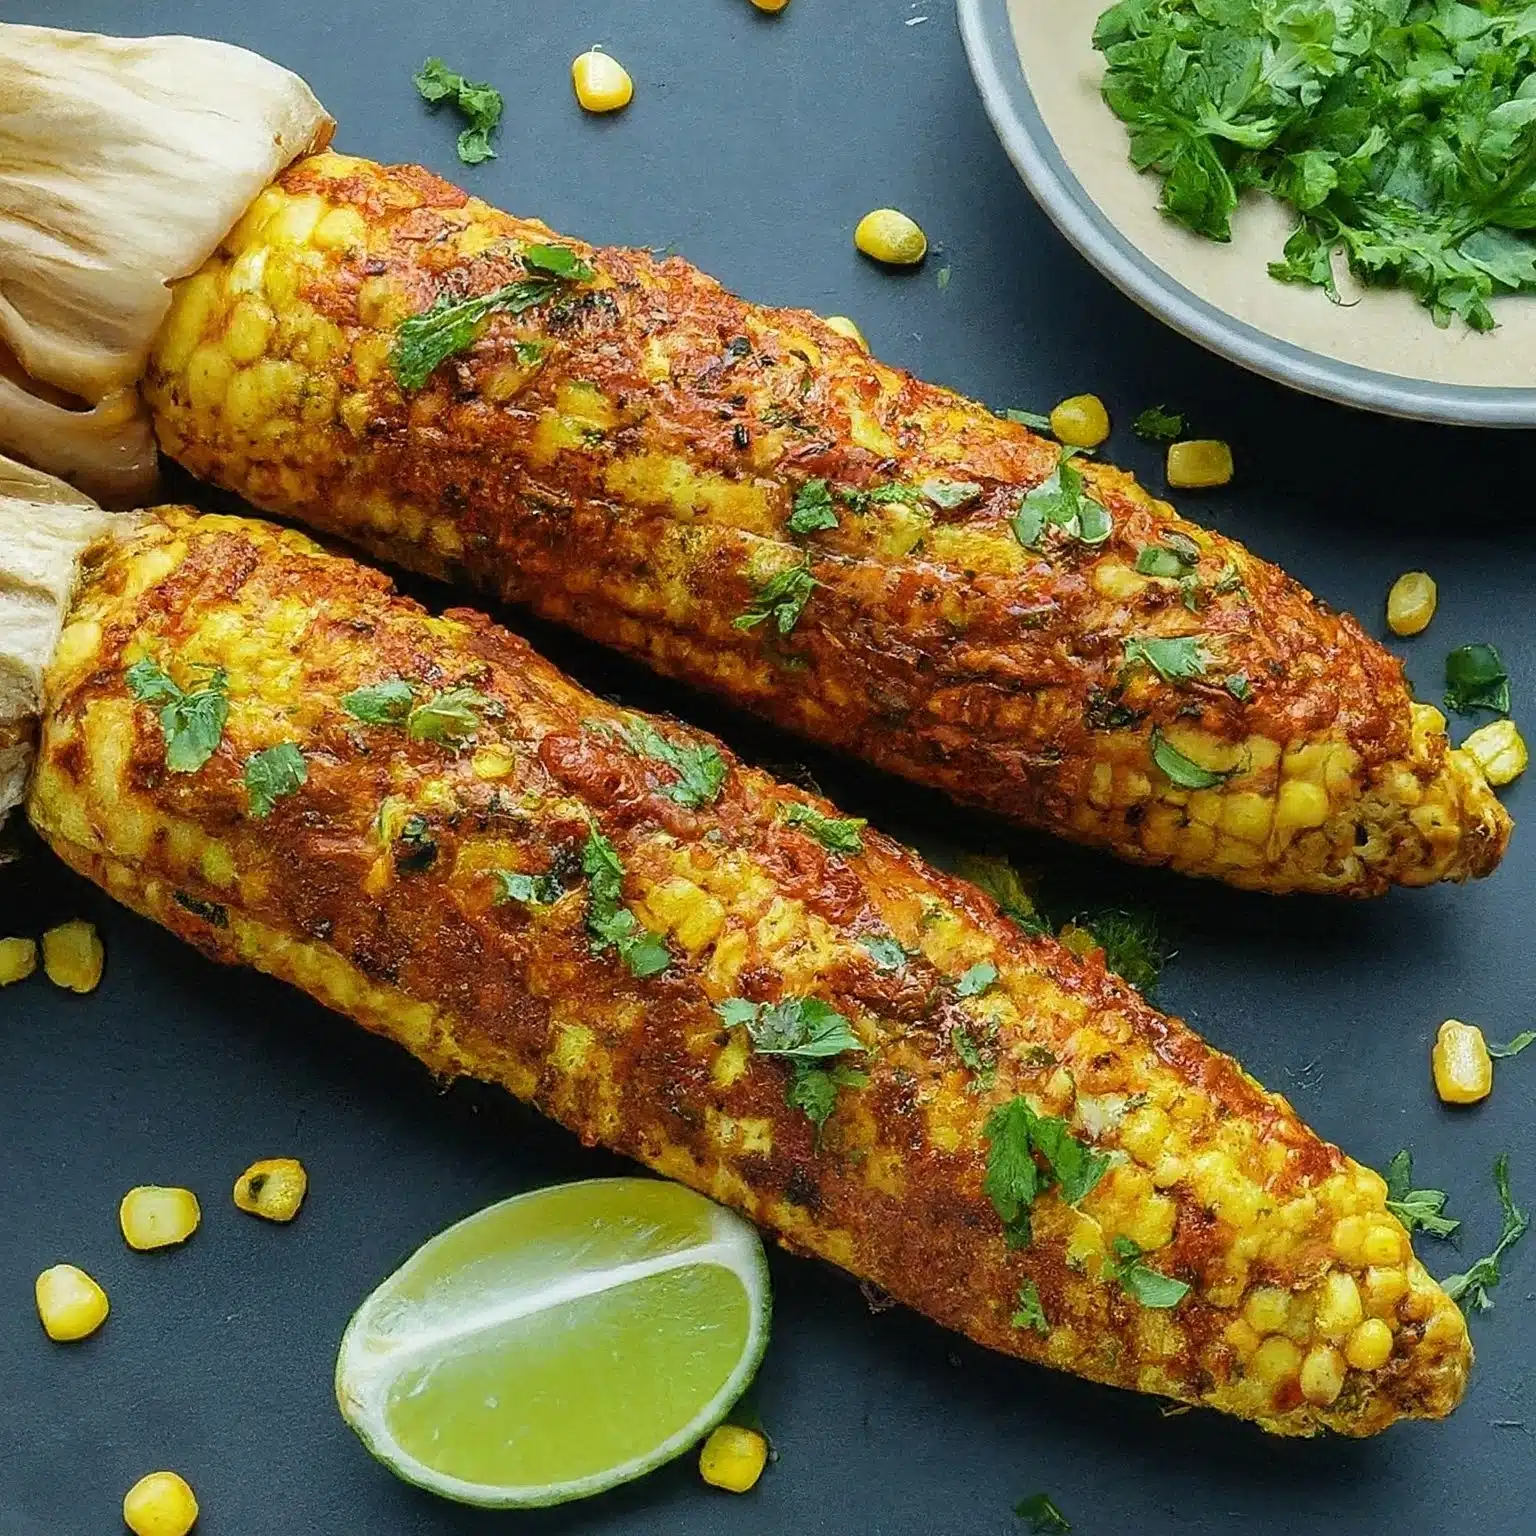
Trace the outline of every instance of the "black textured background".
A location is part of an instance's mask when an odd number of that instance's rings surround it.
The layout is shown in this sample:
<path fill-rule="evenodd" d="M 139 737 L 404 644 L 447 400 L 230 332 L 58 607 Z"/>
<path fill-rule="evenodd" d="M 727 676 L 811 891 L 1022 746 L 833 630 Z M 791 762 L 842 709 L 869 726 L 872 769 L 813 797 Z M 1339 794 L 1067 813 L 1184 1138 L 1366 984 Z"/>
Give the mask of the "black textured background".
<path fill-rule="evenodd" d="M 816 1265 L 775 1255 L 776 1324 L 758 1395 L 781 1458 L 745 1500 L 703 1488 L 688 1458 L 628 1490 L 545 1514 L 496 1516 L 452 1507 L 397 1483 L 366 1456 L 330 1402 L 333 1353 L 350 1310 L 420 1240 L 508 1192 L 622 1168 L 489 1089 L 439 1086 L 400 1053 L 271 981 L 217 969 L 30 850 L 0 875 L 0 932 L 28 932 L 75 914 L 100 924 L 109 954 L 102 988 L 82 1001 L 35 980 L 0 994 L 0 1526 L 2 1536 L 111 1536 L 122 1491 L 146 1469 L 174 1466 L 198 1488 L 206 1536 L 457 1536 L 461 1533 L 1010 1533 L 1014 1500 L 1048 1489 L 1081 1532 L 1515 1536 L 1531 1531 L 1534 1251 L 1516 1250 L 1493 1311 L 1472 1321 L 1480 1359 L 1466 1403 L 1446 1426 L 1403 1426 L 1372 1442 L 1284 1443 L 1204 1413 L 1162 1418 L 1157 1404 L 991 1356 L 901 1311 L 873 1316 L 850 1281 Z M 949 0 L 798 0 L 772 19 L 739 0 L 457 0 L 452 4 L 279 0 L 2 0 L 0 18 L 129 32 L 186 31 L 242 42 L 302 72 L 340 120 L 339 148 L 423 162 L 495 202 L 596 241 L 672 246 L 745 295 L 856 316 L 879 355 L 995 404 L 1041 408 L 1081 388 L 1099 391 L 1121 426 L 1108 451 L 1161 487 L 1156 455 L 1124 428 L 1142 406 L 1165 401 L 1236 445 L 1237 481 L 1190 508 L 1379 627 L 1385 587 L 1402 569 L 1425 566 L 1441 580 L 1440 617 L 1406 652 L 1423 696 L 1438 697 L 1444 651 L 1475 638 L 1503 647 L 1523 714 L 1533 678 L 1531 440 L 1377 421 L 1292 396 L 1206 356 L 1138 312 L 1077 259 L 1027 198 L 991 134 L 965 69 Z M 521 625 L 590 686 L 690 716 L 770 765 L 805 764 L 841 803 L 934 851 L 998 843 L 1051 866 L 1060 900 L 1139 899 L 1164 912 L 1180 946 L 1159 997 L 1293 1101 L 1318 1129 L 1377 1167 L 1405 1143 L 1467 1221 L 1462 1247 L 1420 1242 L 1436 1274 L 1464 1268 L 1497 1234 L 1489 1164 L 1510 1148 L 1517 1195 L 1536 1204 L 1536 1053 L 1502 1065 L 1492 1100 L 1468 1114 L 1444 1111 L 1427 1081 L 1432 1030 L 1451 1013 L 1505 1039 L 1528 1025 L 1533 846 L 1520 835 L 1502 872 L 1474 889 L 1405 893 L 1365 907 L 1249 897 L 1062 854 L 768 732 L 560 635 Z M 475 170 L 456 165 L 451 119 L 428 117 L 409 78 L 433 52 L 507 95 L 499 159 Z M 66 1258 L 96 1273 L 115 1303 L 107 1328 L 81 1347 L 49 1346 L 31 1310 L 34 1274 Z M 129 1185 L 189 1184 L 204 1197 L 205 1226 L 184 1251 L 135 1256 L 116 1234 L 115 1204 Z M 313 1194 L 293 1228 L 270 1228 L 233 1211 L 228 1186 L 252 1156 L 290 1153 L 310 1166 Z M 849 244 L 857 217 L 889 202 L 922 221 L 936 252 L 910 276 L 876 271 Z M 635 103 L 609 120 L 582 116 L 568 90 L 569 60 L 599 42 L 634 73 Z"/>

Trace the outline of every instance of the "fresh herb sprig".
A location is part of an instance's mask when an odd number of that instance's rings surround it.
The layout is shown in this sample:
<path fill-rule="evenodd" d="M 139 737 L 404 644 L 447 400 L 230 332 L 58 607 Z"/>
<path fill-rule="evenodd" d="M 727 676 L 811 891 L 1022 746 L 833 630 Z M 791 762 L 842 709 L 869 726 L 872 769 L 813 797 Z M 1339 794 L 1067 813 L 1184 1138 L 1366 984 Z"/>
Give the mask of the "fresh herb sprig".
<path fill-rule="evenodd" d="M 1021 1094 L 991 1110 L 982 1132 L 988 1144 L 988 1162 L 983 1188 L 1001 1220 L 1009 1248 L 1027 1247 L 1031 1239 L 1030 1211 L 1036 1197 L 1055 1186 L 1067 1204 L 1076 1206 L 1096 1185 L 1110 1166 L 1110 1157 L 1095 1152 L 1072 1135 L 1064 1118 L 1038 1115 Z"/>
<path fill-rule="evenodd" d="M 294 794 L 306 783 L 308 775 L 307 763 L 300 748 L 294 743 L 281 743 L 254 753 L 246 762 L 243 776 L 252 817 L 263 820 L 272 813 L 278 799 Z"/>
<path fill-rule="evenodd" d="M 1399 1219 L 1407 1231 L 1423 1230 L 1440 1239 L 1449 1238 L 1461 1225 L 1459 1220 L 1447 1217 L 1443 1212 L 1449 1196 L 1443 1190 L 1412 1188 L 1412 1153 L 1406 1147 L 1393 1156 L 1386 1169 L 1387 1209 Z"/>
<path fill-rule="evenodd" d="M 802 829 L 829 851 L 855 855 L 863 853 L 864 847 L 861 834 L 868 822 L 862 818 L 834 818 L 825 816 L 813 806 L 798 801 L 789 803 L 783 811 L 784 824 Z"/>
<path fill-rule="evenodd" d="M 197 663 L 197 670 L 203 674 L 191 689 L 183 689 L 155 660 L 146 657 L 128 668 L 124 678 L 130 690 L 140 702 L 162 704 L 158 717 L 165 743 L 166 765 L 171 772 L 192 773 L 202 768 L 218 748 L 228 716 L 228 681 L 226 669 Z"/>
<path fill-rule="evenodd" d="M 1511 707 L 1510 679 L 1497 649 L 1489 643 L 1475 643 L 1456 648 L 1446 657 L 1445 672 L 1446 684 L 1445 703 L 1450 710 L 1462 714 L 1471 714 L 1480 709 L 1507 715 Z"/>
<path fill-rule="evenodd" d="M 623 905 L 623 865 L 614 844 L 592 824 L 582 851 L 582 869 L 589 879 L 587 923 L 594 954 L 613 947 L 628 970 L 637 978 L 647 978 L 666 970 L 672 960 L 664 937 L 645 929 L 633 912 Z"/>
<path fill-rule="evenodd" d="M 692 808 L 698 808 L 714 803 L 721 793 L 728 771 L 725 761 L 717 749 L 709 744 L 683 745 L 664 736 L 647 720 L 636 716 L 620 727 L 620 733 L 631 750 L 671 768 L 679 777 L 662 792 L 677 803 Z"/>
<path fill-rule="evenodd" d="M 474 165 L 496 156 L 490 144 L 490 135 L 500 121 L 504 107 L 502 94 L 489 84 L 472 82 L 448 68 L 440 58 L 427 58 L 422 68 L 412 77 L 419 94 L 434 108 L 450 100 L 469 122 L 457 137 L 457 154 L 463 164 Z"/>
<path fill-rule="evenodd" d="M 839 1088 L 863 1086 L 867 1081 L 866 1073 L 834 1058 L 865 1049 L 847 1018 L 825 1002 L 813 997 L 792 997 L 770 1005 L 733 997 L 715 1006 L 727 1027 L 745 1026 L 756 1054 L 780 1056 L 791 1062 L 792 1074 L 785 1092 L 786 1103 L 805 1112 L 819 1132 L 835 1108 Z"/>
<path fill-rule="evenodd" d="M 1501 1281 L 1501 1262 L 1505 1254 L 1527 1232 L 1531 1218 L 1514 1204 L 1510 1188 L 1507 1153 L 1502 1153 L 1495 1161 L 1493 1175 L 1502 1215 L 1500 1237 L 1491 1253 L 1474 1263 L 1466 1272 L 1446 1277 L 1440 1282 L 1443 1290 L 1454 1301 L 1463 1301 L 1470 1310 L 1485 1311 L 1494 1306 L 1488 1292 Z"/>

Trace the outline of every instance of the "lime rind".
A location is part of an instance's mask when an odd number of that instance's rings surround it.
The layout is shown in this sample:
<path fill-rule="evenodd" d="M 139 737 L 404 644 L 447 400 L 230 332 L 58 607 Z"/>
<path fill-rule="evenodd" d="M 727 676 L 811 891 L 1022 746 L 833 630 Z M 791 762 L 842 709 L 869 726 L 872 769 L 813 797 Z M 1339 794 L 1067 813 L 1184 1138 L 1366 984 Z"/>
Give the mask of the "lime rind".
<path fill-rule="evenodd" d="M 396 1295 L 400 1285 L 431 1264 L 434 1249 L 521 1203 L 598 1186 L 655 1186 L 657 1181 L 638 1178 L 577 1181 L 516 1196 L 464 1219 L 428 1242 L 364 1301 L 348 1324 L 338 1354 L 334 1388 L 342 1415 L 373 1456 L 404 1480 L 454 1501 L 486 1508 L 506 1509 L 542 1507 L 589 1497 L 651 1472 L 690 1449 L 722 1421 L 753 1380 L 767 1346 L 771 1313 L 771 1286 L 765 1253 L 756 1229 L 735 1214 L 679 1186 L 666 1186 L 697 1200 L 708 1216 L 708 1240 L 599 1272 L 578 1272 L 530 1297 L 518 1297 L 492 1313 L 479 1312 L 472 1327 L 436 1328 L 416 1337 L 391 1327 L 401 1307 Z M 587 1476 L 537 1485 L 500 1485 L 469 1481 L 435 1469 L 404 1449 L 392 1435 L 385 1414 L 389 1386 L 406 1365 L 450 1345 L 456 1338 L 587 1295 L 613 1289 L 649 1276 L 687 1267 L 717 1267 L 736 1277 L 745 1295 L 749 1328 L 739 1359 L 726 1380 L 688 1422 L 646 1452 Z"/>

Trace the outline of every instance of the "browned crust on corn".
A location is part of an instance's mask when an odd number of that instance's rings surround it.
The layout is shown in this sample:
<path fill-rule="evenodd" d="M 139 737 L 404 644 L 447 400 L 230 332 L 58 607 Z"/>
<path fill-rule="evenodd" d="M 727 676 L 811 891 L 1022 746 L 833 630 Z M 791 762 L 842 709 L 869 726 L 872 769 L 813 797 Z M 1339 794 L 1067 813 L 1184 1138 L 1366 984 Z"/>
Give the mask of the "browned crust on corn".
<path fill-rule="evenodd" d="M 631 716 L 575 687 L 514 636 L 467 610 L 433 619 L 374 573 L 264 524 L 163 509 L 93 560 L 52 669 L 31 818 L 70 864 L 217 959 L 257 965 L 405 1045 L 436 1071 L 496 1081 L 577 1132 L 734 1205 L 795 1248 L 828 1259 L 982 1344 L 1105 1382 L 1224 1409 L 1283 1433 L 1373 1433 L 1401 1416 L 1443 1416 L 1459 1400 L 1471 1356 L 1462 1316 L 1413 1258 L 1407 1235 L 1385 1208 L 1383 1182 L 1306 1129 L 1288 1105 L 1091 961 L 1019 932 L 986 897 L 870 830 L 859 853 L 835 854 L 783 818 L 790 803 L 832 808 L 731 759 L 719 801 L 693 810 L 667 797 L 672 771 L 632 751 L 613 730 Z M 982 1185 L 988 1111 L 1019 1093 L 1115 1159 L 1078 1210 L 1049 1193 L 1035 1202 L 1032 1245 L 1012 1252 Z M 843 1088 L 822 1136 L 785 1099 L 786 1069 L 720 1022 L 715 1003 L 815 995 L 846 1014 L 866 1046 L 867 1086 Z M 583 885 L 549 906 L 495 905 L 493 871 L 568 868 L 591 823 L 612 839 L 625 865 L 624 901 L 671 949 L 668 970 L 645 980 L 590 946 Z M 156 709 L 133 700 L 124 669 L 147 654 L 189 683 L 198 665 L 226 667 L 231 712 L 215 756 L 196 774 L 169 773 Z M 338 702 L 353 688 L 400 675 L 427 691 L 469 683 L 491 700 L 474 741 L 455 750 L 357 721 Z M 1099 1268 L 1117 1235 L 1134 1239 L 1152 1266 L 1193 1286 L 1174 1311 L 1144 1309 Z M 258 821 L 241 777 L 250 753 L 286 740 L 303 748 L 309 779 Z M 1389 1329 L 1390 1357 L 1372 1369 L 1345 1369 L 1343 1351 L 1368 1317 Z M 420 816 L 436 851 L 429 868 L 411 870 L 395 834 L 405 816 Z M 1049 1335 L 1010 1322 L 1024 1281 L 1038 1285 Z M 995 1060 L 995 1082 L 963 1066 L 954 1042 L 962 1028 Z M 912 958 L 887 972 L 858 940 L 893 935 Z M 998 981 L 978 997 L 960 997 L 954 979 L 986 962 Z M 658 723 L 679 744 L 711 740 L 674 722 Z"/>
<path fill-rule="evenodd" d="M 1023 549 L 1008 525 L 1021 493 L 1051 475 L 1058 448 L 971 402 L 879 363 L 809 313 L 749 306 L 680 260 L 566 242 L 597 267 L 597 278 L 521 315 L 492 317 L 472 349 L 441 366 L 418 394 L 402 395 L 387 364 L 394 326 L 441 295 L 480 294 L 527 275 L 518 251 L 552 237 L 544 225 L 501 214 L 423 171 L 325 155 L 295 165 L 257 203 L 200 275 L 181 285 L 146 385 L 164 448 L 190 469 L 274 510 L 352 539 L 385 559 L 499 593 L 828 744 L 1012 818 L 1132 858 L 1261 889 L 1362 893 L 1486 873 L 1500 858 L 1510 825 L 1474 764 L 1450 752 L 1439 714 L 1411 703 L 1399 662 L 1358 627 L 1237 544 L 1182 520 L 1118 469 L 1077 461 L 1115 526 L 1098 547 L 1051 532 L 1039 554 Z M 796 540 L 784 528 L 797 490 L 812 478 L 852 492 L 939 479 L 979 488 L 965 505 L 839 504 L 840 526 Z M 732 626 L 767 574 L 805 559 L 818 585 L 791 634 Z M 1128 639 L 1204 635 L 1209 674 L 1176 687 L 1125 658 Z M 1200 555 L 1186 582 L 1136 573 L 1137 553 L 1171 531 L 1195 541 Z M 1222 782 L 1195 792 L 1171 782 L 1150 756 L 1153 730 Z M 1252 696 L 1242 703 L 1226 685 L 1241 676 Z"/>

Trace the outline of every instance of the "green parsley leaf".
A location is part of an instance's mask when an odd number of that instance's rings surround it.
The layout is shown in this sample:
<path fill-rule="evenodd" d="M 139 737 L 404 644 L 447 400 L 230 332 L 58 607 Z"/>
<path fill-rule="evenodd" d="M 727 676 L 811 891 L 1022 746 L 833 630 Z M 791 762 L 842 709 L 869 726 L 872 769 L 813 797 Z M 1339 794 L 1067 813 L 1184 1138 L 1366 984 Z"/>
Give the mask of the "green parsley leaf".
<path fill-rule="evenodd" d="M 1159 727 L 1154 725 L 1151 736 L 1151 756 L 1158 768 L 1175 784 L 1181 787 L 1195 790 L 1212 788 L 1222 783 L 1231 776 L 1231 770 L 1219 772 L 1206 769 L 1195 763 L 1165 740 Z"/>
<path fill-rule="evenodd" d="M 503 98 L 499 92 L 487 84 L 469 82 L 461 75 L 448 69 L 440 58 L 429 58 L 413 78 L 417 90 L 426 101 L 434 107 L 450 99 L 470 122 L 458 136 L 457 151 L 462 163 L 474 165 L 496 156 L 489 142 L 490 134 L 499 122 L 503 111 Z"/>
<path fill-rule="evenodd" d="M 582 850 L 582 868 L 589 880 L 587 922 L 594 954 L 613 947 L 631 974 L 642 979 L 662 972 L 672 963 L 664 937 L 644 929 L 632 912 L 622 905 L 623 866 L 614 844 L 592 824 Z"/>
<path fill-rule="evenodd" d="M 374 684 L 366 685 L 344 695 L 340 702 L 345 711 L 364 723 L 372 725 L 403 724 L 410 713 L 414 701 L 411 685 L 403 679 L 393 678 Z"/>
<path fill-rule="evenodd" d="M 307 780 L 307 763 L 300 749 L 294 743 L 281 743 L 257 752 L 247 759 L 244 770 L 244 782 L 247 790 L 250 810 L 253 817 L 263 819 L 270 815 L 278 799 L 295 793 Z"/>
<path fill-rule="evenodd" d="M 839 1063 L 829 1068 L 813 1066 L 797 1061 L 785 1094 L 786 1103 L 803 1111 L 816 1127 L 819 1132 L 835 1108 L 838 1090 L 843 1087 L 861 1087 L 868 1083 L 866 1072 Z"/>
<path fill-rule="evenodd" d="M 1189 1284 L 1151 1268 L 1143 1262 L 1141 1246 L 1122 1234 L 1113 1240 L 1114 1259 L 1104 1261 L 1105 1278 L 1117 1279 L 1125 1291 L 1142 1306 L 1152 1309 L 1169 1309 L 1175 1307 L 1191 1289 Z"/>
<path fill-rule="evenodd" d="M 979 887 L 994 899 L 1002 911 L 1028 935 L 1049 934 L 1051 927 L 1039 910 L 1033 897 L 1019 874 L 1005 857 L 991 855 L 963 854 L 956 859 L 956 872 Z"/>
<path fill-rule="evenodd" d="M 746 610 L 732 620 L 733 627 L 745 630 L 771 620 L 780 635 L 788 634 L 796 625 L 814 589 L 820 584 L 813 577 L 808 561 L 782 568 L 756 586 L 753 598 Z"/>
<path fill-rule="evenodd" d="M 977 499 L 982 493 L 982 486 L 976 482 L 960 481 L 934 478 L 923 481 L 919 487 L 922 495 L 936 506 L 945 510 L 954 510 Z"/>
<path fill-rule="evenodd" d="M 1027 1278 L 1021 1286 L 1018 1295 L 1018 1307 L 1010 1319 L 1014 1328 L 1031 1328 L 1041 1335 L 1049 1335 L 1050 1325 L 1044 1312 L 1036 1283 Z"/>
<path fill-rule="evenodd" d="M 983 1187 L 1002 1221 L 1010 1248 L 1027 1246 L 1030 1240 L 1029 1209 L 1037 1195 L 1057 1184 L 1066 1203 L 1076 1205 L 1094 1188 L 1110 1165 L 1110 1157 L 1098 1153 L 1072 1135 L 1064 1118 L 1039 1116 L 1021 1094 L 990 1112 L 982 1133 L 989 1144 L 988 1165 Z M 1043 1172 L 1035 1161 L 1036 1153 L 1046 1160 L 1047 1168 Z"/>
<path fill-rule="evenodd" d="M 892 936 L 882 935 L 860 936 L 859 942 L 870 954 L 880 969 L 888 972 L 904 969 L 908 959 L 907 952 L 902 944 Z"/>
<path fill-rule="evenodd" d="M 1479 643 L 1460 647 L 1448 655 L 1445 668 L 1446 686 L 1445 703 L 1449 709 L 1461 714 L 1471 714 L 1480 708 L 1507 715 L 1511 708 L 1510 680 L 1497 649 L 1491 644 Z"/>
<path fill-rule="evenodd" d="M 783 819 L 787 825 L 801 828 L 830 851 L 851 854 L 860 854 L 864 851 L 861 832 L 868 822 L 861 818 L 832 818 L 824 816 L 812 806 L 799 802 L 791 802 L 784 808 Z"/>
<path fill-rule="evenodd" d="M 1065 450 L 1050 477 L 1021 498 L 1009 523 L 1020 544 L 1029 549 L 1037 548 L 1049 527 L 1059 527 L 1065 536 L 1094 546 L 1108 539 L 1114 526 L 1107 509 L 1087 494 L 1082 476 L 1070 463 L 1074 451 Z"/>
<path fill-rule="evenodd" d="M 1140 661 L 1151 667 L 1164 681 L 1177 682 L 1204 677 L 1211 658 L 1205 648 L 1205 637 L 1201 635 L 1172 637 L 1142 637 L 1127 639 L 1124 643 L 1124 661 L 1128 667 Z"/>
<path fill-rule="evenodd" d="M 571 282 L 590 282 L 595 276 L 594 268 L 567 246 L 537 243 L 528 245 L 521 251 L 521 260 L 530 272 Z"/>
<path fill-rule="evenodd" d="M 1060 1533 L 1070 1532 L 1072 1527 L 1049 1497 L 1043 1493 L 1037 1493 L 1022 1500 L 1013 1508 L 1017 1518 L 1030 1520 L 1031 1536 L 1056 1536 Z"/>
<path fill-rule="evenodd" d="M 1412 1188 L 1412 1155 L 1408 1149 L 1402 1149 L 1391 1159 L 1385 1174 L 1387 1189 L 1386 1208 L 1399 1219 L 1409 1233 L 1421 1229 L 1438 1238 L 1448 1238 L 1460 1227 L 1460 1221 L 1442 1215 L 1448 1199 L 1447 1192 L 1438 1190 L 1416 1190 Z"/>
<path fill-rule="evenodd" d="M 1142 440 L 1157 442 L 1172 442 L 1184 432 L 1185 422 L 1183 413 L 1173 412 L 1162 406 L 1153 406 L 1142 411 L 1133 419 L 1132 430 Z"/>
<path fill-rule="evenodd" d="M 1527 1030 L 1521 1032 L 1505 1045 L 1487 1044 L 1488 1053 L 1492 1058 L 1499 1059 L 1514 1057 L 1536 1041 L 1536 1031 Z"/>
<path fill-rule="evenodd" d="M 411 739 L 446 745 L 457 745 L 473 737 L 481 724 L 480 712 L 493 708 L 495 702 L 471 687 L 461 685 L 438 693 L 425 703 L 411 709 L 406 719 L 407 732 Z"/>
<path fill-rule="evenodd" d="M 793 535 L 803 535 L 822 530 L 837 527 L 839 523 L 827 482 L 823 477 L 806 481 L 795 494 L 791 513 L 786 523 L 787 530 Z"/>
<path fill-rule="evenodd" d="M 1494 1163 L 1494 1180 L 1500 1203 L 1502 1216 L 1500 1237 L 1492 1253 L 1476 1262 L 1466 1272 L 1444 1278 L 1441 1282 L 1442 1289 L 1455 1302 L 1465 1297 L 1468 1309 L 1482 1311 L 1492 1308 L 1493 1303 L 1487 1292 L 1501 1281 L 1501 1261 L 1505 1253 L 1523 1236 L 1530 1226 L 1530 1217 L 1514 1205 L 1510 1190 L 1507 1153 L 1501 1153 Z"/>
<path fill-rule="evenodd" d="M 490 871 L 498 886 L 493 902 L 496 906 L 514 902 L 528 905 L 548 905 L 558 900 L 564 893 L 564 885 L 552 872 L 535 875 L 498 869 Z"/>
<path fill-rule="evenodd" d="M 635 716 L 621 728 L 621 734 L 632 751 L 662 763 L 678 773 L 678 781 L 666 789 L 667 796 L 677 803 L 693 808 L 699 808 L 718 800 L 728 772 L 724 759 L 715 747 L 706 743 L 693 746 L 682 746 L 661 735 L 649 721 Z"/>
<path fill-rule="evenodd" d="M 1049 433 L 1052 429 L 1049 415 L 1019 409 L 1007 408 L 997 413 L 1003 418 L 1014 423 L 1024 425 L 1038 432 Z"/>
<path fill-rule="evenodd" d="M 560 291 L 560 279 L 542 276 L 516 280 L 475 298 L 463 298 L 442 292 L 425 312 L 407 317 L 396 327 L 389 362 L 399 388 L 408 393 L 420 390 L 441 363 L 467 350 L 475 342 L 482 324 L 493 313 L 519 314 L 542 303 Z"/>
<path fill-rule="evenodd" d="M 124 676 L 129 688 L 140 702 L 164 704 L 158 715 L 166 750 L 166 766 L 171 772 L 195 773 L 211 758 L 220 743 L 228 715 L 227 674 L 223 667 L 204 668 L 207 674 L 192 691 L 184 691 L 158 664 L 147 658 L 128 668 Z"/>
<path fill-rule="evenodd" d="M 969 998 L 981 995 L 987 991 L 997 982 L 998 972 L 995 966 L 985 961 L 968 968 L 958 979 L 955 988 L 956 995 L 961 998 Z"/>

